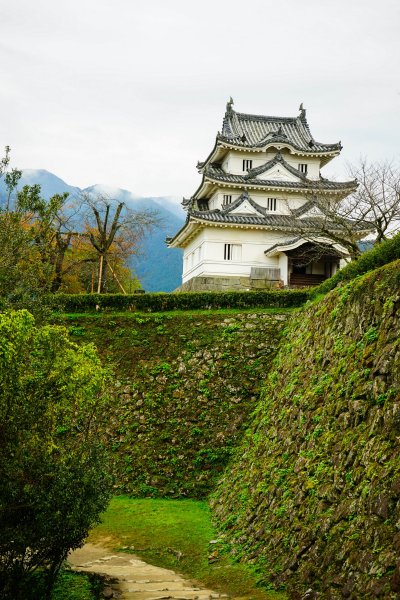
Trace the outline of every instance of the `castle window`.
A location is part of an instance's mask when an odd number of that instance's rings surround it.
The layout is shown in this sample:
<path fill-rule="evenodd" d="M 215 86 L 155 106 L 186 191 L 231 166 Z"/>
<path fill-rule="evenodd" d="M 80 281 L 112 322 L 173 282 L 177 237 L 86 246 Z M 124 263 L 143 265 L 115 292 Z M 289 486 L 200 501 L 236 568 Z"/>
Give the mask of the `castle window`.
<path fill-rule="evenodd" d="M 225 195 L 224 193 L 223 198 L 223 205 L 226 205 L 231 204 L 232 200 L 232 195 Z"/>
<path fill-rule="evenodd" d="M 198 200 L 197 202 L 198 206 L 198 210 L 202 211 L 206 211 L 210 209 L 209 208 L 208 200 Z"/>
<path fill-rule="evenodd" d="M 275 198 L 267 198 L 267 210 L 272 211 L 276 211 L 277 203 L 277 199 Z"/>
<path fill-rule="evenodd" d="M 308 167 L 309 166 L 305 163 L 299 163 L 298 166 L 298 170 L 305 175 L 307 175 Z"/>
<path fill-rule="evenodd" d="M 253 161 L 248 159 L 244 159 L 243 162 L 243 171 L 247 171 L 251 169 L 252 169 L 252 163 Z"/>
<path fill-rule="evenodd" d="M 230 260 L 237 261 L 241 260 L 242 246 L 239 244 L 224 244 L 224 260 Z"/>

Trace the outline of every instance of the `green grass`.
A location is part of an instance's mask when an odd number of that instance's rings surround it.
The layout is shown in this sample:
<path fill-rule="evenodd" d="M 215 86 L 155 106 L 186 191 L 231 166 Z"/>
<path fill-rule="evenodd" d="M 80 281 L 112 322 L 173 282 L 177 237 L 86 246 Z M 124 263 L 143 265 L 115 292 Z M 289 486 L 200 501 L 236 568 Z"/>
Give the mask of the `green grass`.
<path fill-rule="evenodd" d="M 103 582 L 101 578 L 94 574 L 77 573 L 63 567 L 58 574 L 53 588 L 51 594 L 51 600 L 99 600 L 101 596 L 101 592 L 103 588 Z M 18 588 L 18 598 L 24 598 L 24 600 L 40 600 L 46 596 L 47 582 L 43 569 L 38 569 L 21 582 L 21 588 Z"/>
<path fill-rule="evenodd" d="M 247 566 L 233 563 L 226 552 L 226 547 L 222 540 L 215 544 L 210 544 L 211 540 L 217 539 L 211 520 L 210 512 L 207 503 L 199 501 L 187 500 L 133 499 L 121 495 L 111 501 L 109 508 L 103 516 L 103 522 L 90 533 L 89 542 L 100 543 L 114 550 L 122 550 L 135 553 L 150 564 L 172 569 L 221 593 L 260 600 L 280 600 L 285 598 L 285 594 L 263 590 L 257 587 L 256 576 Z M 209 557 L 213 552 L 215 561 L 209 563 Z"/>
<path fill-rule="evenodd" d="M 100 597 L 100 593 L 102 586 L 100 580 L 86 575 L 82 573 L 75 573 L 71 571 L 61 570 L 58 576 L 51 595 L 52 600 L 96 600 Z"/>
<path fill-rule="evenodd" d="M 204 309 L 178 310 L 158 312 L 143 312 L 121 311 L 114 311 L 104 310 L 97 312 L 54 313 L 53 316 L 57 318 L 74 319 L 84 317 L 94 318 L 117 317 L 132 318 L 143 317 L 152 318 L 174 316 L 208 315 L 215 314 L 251 314 L 255 313 L 272 314 L 283 314 L 297 310 L 301 307 L 264 308 L 242 308 L 230 309 L 226 308 L 218 309 Z"/>

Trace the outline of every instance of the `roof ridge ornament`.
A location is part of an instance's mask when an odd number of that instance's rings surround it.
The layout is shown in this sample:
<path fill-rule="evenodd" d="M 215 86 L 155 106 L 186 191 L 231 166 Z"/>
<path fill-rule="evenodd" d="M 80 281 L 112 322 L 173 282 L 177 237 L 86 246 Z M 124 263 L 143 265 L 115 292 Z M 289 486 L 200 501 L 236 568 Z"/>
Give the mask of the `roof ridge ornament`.
<path fill-rule="evenodd" d="M 299 107 L 300 115 L 298 116 L 302 119 L 304 119 L 306 116 L 306 110 L 303 105 L 303 102 L 302 102 Z"/>
<path fill-rule="evenodd" d="M 232 106 L 234 102 L 231 96 L 226 106 L 226 111 L 223 119 L 222 132 L 222 137 L 231 138 L 231 140 L 234 136 L 234 132 L 232 129 L 231 119 L 234 113 Z"/>
<path fill-rule="evenodd" d="M 277 130 L 269 132 L 266 137 L 270 136 L 274 138 L 279 137 L 283 138 L 287 138 L 287 136 L 285 132 L 283 130 L 282 124 L 280 124 Z"/>

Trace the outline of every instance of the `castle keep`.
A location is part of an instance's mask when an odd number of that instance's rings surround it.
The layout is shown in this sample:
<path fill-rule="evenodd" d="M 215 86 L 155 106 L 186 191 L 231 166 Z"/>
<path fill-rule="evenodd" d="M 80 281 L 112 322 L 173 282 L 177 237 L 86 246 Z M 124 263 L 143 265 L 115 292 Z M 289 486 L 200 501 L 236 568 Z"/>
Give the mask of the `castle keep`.
<path fill-rule="evenodd" d="M 339 154 L 342 147 L 340 142 L 331 144 L 317 142 L 311 134 L 303 105 L 297 117 L 278 117 L 254 115 L 235 112 L 232 99 L 227 104 L 221 133 L 217 134 L 215 145 L 206 160 L 196 165 L 202 177 L 201 184 L 191 197 L 182 201 L 187 214 L 186 222 L 174 237 L 167 240 L 170 247 L 184 248 L 182 290 L 253 289 L 275 286 L 313 285 L 333 275 L 347 255 L 345 248 L 316 233 L 319 221 L 324 220 L 324 226 L 333 231 L 337 224 L 327 222 L 321 206 L 339 202 L 356 189 L 356 181 L 336 182 L 321 177 L 321 168 Z M 367 232 L 360 232 L 360 238 Z"/>

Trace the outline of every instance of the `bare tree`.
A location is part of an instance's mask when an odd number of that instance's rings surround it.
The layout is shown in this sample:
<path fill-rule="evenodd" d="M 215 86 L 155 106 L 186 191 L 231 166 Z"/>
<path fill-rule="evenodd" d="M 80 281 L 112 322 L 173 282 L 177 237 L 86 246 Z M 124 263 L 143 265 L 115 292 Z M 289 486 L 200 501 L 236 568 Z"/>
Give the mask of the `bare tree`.
<path fill-rule="evenodd" d="M 370 223 L 374 230 L 375 244 L 380 243 L 400 230 L 400 169 L 387 161 L 371 163 L 362 157 L 357 165 L 349 165 L 349 172 L 358 182 L 358 188 L 349 199 L 352 210 L 352 218 L 358 221 L 362 220 Z"/>
<path fill-rule="evenodd" d="M 400 230 L 400 170 L 388 162 L 368 163 L 367 159 L 361 159 L 357 165 L 349 166 L 349 171 L 354 179 L 354 192 L 342 199 L 331 199 L 316 181 L 306 198 L 306 202 L 302 207 L 295 209 L 288 208 L 293 218 L 292 230 L 293 233 L 324 249 L 327 243 L 336 244 L 344 248 L 352 260 L 357 259 L 361 255 L 360 240 L 368 237 L 377 245 Z"/>
<path fill-rule="evenodd" d="M 120 283 L 112 266 L 112 255 L 126 260 L 138 251 L 139 245 L 145 234 L 150 231 L 156 226 L 161 224 L 161 220 L 156 211 L 148 210 L 135 211 L 122 202 L 110 198 L 104 195 L 84 193 L 82 197 L 82 205 L 87 209 L 85 215 L 85 229 L 83 235 L 87 236 L 98 256 L 98 269 L 97 292 L 102 293 L 105 289 L 108 269 L 124 294 L 125 291 Z"/>
<path fill-rule="evenodd" d="M 314 245 L 317 253 L 318 248 L 324 253 L 329 245 L 333 244 L 342 248 L 352 260 L 357 259 L 361 253 L 359 241 L 373 231 L 370 223 L 363 219 L 361 213 L 358 218 L 354 218 L 354 206 L 352 201 L 343 201 L 333 200 L 321 193 L 316 188 L 309 195 L 305 204 L 299 208 L 294 209 L 287 205 L 292 218 L 291 231 L 294 235 L 303 238 Z"/>

